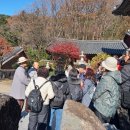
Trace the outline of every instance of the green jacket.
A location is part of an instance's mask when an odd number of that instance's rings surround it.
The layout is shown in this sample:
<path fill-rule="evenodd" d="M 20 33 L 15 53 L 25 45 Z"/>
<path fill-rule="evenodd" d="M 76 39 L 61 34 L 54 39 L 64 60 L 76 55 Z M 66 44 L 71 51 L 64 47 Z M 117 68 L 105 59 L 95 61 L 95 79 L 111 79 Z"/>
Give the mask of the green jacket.
<path fill-rule="evenodd" d="M 121 83 L 121 73 L 118 71 L 114 71 L 112 72 L 107 72 L 107 74 L 103 76 L 98 85 L 97 86 L 96 90 L 93 97 L 94 105 L 94 106 L 96 109 L 97 110 L 102 114 L 107 117 L 112 117 L 116 112 L 116 111 L 120 104 L 120 92 L 119 88 L 120 89 L 118 84 Z"/>

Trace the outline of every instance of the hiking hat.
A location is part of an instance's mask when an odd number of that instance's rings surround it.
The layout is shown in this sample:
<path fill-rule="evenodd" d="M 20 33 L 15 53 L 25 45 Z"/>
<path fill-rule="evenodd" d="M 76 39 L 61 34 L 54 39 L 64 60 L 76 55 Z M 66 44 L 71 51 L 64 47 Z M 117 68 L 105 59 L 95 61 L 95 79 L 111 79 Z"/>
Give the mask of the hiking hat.
<path fill-rule="evenodd" d="M 102 62 L 102 67 L 103 67 L 108 70 L 113 71 L 119 70 L 117 68 L 117 60 L 113 57 L 108 57 L 107 59 Z"/>
<path fill-rule="evenodd" d="M 21 57 L 19 58 L 17 63 L 19 64 L 27 61 L 28 60 L 24 57 Z"/>

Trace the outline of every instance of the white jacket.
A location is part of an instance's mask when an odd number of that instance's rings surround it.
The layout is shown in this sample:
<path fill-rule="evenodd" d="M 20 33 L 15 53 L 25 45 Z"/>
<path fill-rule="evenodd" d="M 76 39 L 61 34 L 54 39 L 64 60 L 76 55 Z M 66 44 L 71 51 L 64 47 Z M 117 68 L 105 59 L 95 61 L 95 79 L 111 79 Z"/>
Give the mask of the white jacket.
<path fill-rule="evenodd" d="M 54 96 L 54 94 L 51 83 L 49 82 L 48 82 L 44 84 L 40 90 L 42 98 L 43 98 L 44 101 L 45 99 L 44 104 L 45 105 L 49 105 L 50 98 L 51 100 Z M 25 96 L 28 97 L 29 93 L 34 89 L 34 85 L 33 80 L 31 80 L 27 87 L 25 91 Z M 41 77 L 37 77 L 35 80 L 35 84 L 39 86 L 39 87 L 47 80 L 45 78 Z"/>

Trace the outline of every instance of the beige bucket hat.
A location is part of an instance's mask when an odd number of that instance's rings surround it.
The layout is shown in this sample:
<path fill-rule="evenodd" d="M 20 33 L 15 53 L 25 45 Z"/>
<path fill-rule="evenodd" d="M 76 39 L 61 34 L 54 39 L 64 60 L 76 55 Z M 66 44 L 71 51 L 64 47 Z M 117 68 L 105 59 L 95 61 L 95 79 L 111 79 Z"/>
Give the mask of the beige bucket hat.
<path fill-rule="evenodd" d="M 113 57 L 108 57 L 107 59 L 102 62 L 102 67 L 106 68 L 107 70 L 114 71 L 118 70 L 117 67 L 117 59 L 116 59 Z"/>

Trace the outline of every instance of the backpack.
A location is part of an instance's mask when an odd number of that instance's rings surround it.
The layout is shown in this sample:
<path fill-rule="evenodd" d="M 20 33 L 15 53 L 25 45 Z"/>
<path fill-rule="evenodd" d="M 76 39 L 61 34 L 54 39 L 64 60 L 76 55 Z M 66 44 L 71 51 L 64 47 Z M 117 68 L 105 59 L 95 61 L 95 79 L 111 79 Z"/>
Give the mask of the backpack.
<path fill-rule="evenodd" d="M 72 100 L 77 101 L 81 102 L 80 101 L 82 100 L 83 96 L 83 92 L 79 85 L 77 85 L 69 84 L 70 89 L 71 93 L 71 96 Z"/>
<path fill-rule="evenodd" d="M 121 103 L 124 108 L 130 108 L 130 90 L 125 90 L 121 89 Z"/>
<path fill-rule="evenodd" d="M 120 84 L 121 90 L 120 89 L 121 93 L 121 105 L 125 108 L 130 108 L 130 88 L 129 87 L 127 88 L 122 87 L 122 83 L 123 85 L 126 81 L 130 80 L 130 76 L 129 78 L 125 80 L 125 81 Z"/>
<path fill-rule="evenodd" d="M 61 83 L 56 81 L 54 82 L 55 81 L 51 81 L 53 90 L 55 95 L 55 96 L 52 100 L 51 98 L 50 104 L 51 108 L 62 108 L 66 99 L 67 99 L 66 90 L 67 92 L 67 86 L 66 85 L 68 84 L 64 83 Z"/>
<path fill-rule="evenodd" d="M 28 108 L 31 112 L 38 113 L 42 110 L 43 102 L 43 101 L 40 90 L 43 85 L 49 81 L 45 81 L 39 88 L 39 86 L 35 84 L 35 80 L 33 80 L 34 86 L 35 87 L 29 94 L 27 101 Z"/>
<path fill-rule="evenodd" d="M 130 108 L 130 88 L 126 88 L 122 87 L 123 84 L 129 80 L 130 80 L 130 77 L 124 81 L 123 82 L 119 84 L 117 83 L 120 87 L 121 99 L 121 105 L 125 108 Z M 113 79 L 114 79 L 114 78 L 113 77 Z"/>

